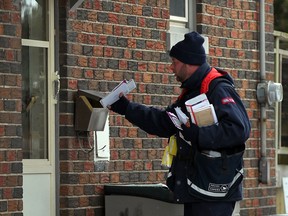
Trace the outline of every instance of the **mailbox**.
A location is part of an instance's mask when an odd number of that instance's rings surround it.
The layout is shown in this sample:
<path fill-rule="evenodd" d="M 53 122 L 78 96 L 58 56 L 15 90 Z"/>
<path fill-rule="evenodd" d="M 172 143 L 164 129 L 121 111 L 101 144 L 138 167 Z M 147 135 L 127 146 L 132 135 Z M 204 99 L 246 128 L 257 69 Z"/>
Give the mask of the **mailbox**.
<path fill-rule="evenodd" d="M 76 101 L 75 114 L 75 130 L 78 131 L 103 131 L 104 129 L 109 110 L 107 108 L 103 108 L 100 102 L 100 101 L 105 95 L 102 93 L 92 90 L 78 90 Z"/>
<path fill-rule="evenodd" d="M 126 215 L 156 216 L 184 216 L 184 205 L 175 202 L 173 193 L 170 191 L 166 185 L 159 183 L 161 184 L 146 184 L 124 185 L 104 185 L 105 203 L 105 216 Z"/>

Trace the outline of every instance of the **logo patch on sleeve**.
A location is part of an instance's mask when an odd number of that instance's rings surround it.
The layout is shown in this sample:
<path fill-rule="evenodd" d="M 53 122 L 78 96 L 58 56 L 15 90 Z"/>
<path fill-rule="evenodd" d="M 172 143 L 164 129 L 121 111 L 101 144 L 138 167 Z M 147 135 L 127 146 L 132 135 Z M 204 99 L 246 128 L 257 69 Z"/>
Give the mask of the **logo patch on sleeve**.
<path fill-rule="evenodd" d="M 235 103 L 234 99 L 230 97 L 227 97 L 222 99 L 222 104 L 225 104 L 223 105 L 231 103 L 235 104 Z"/>

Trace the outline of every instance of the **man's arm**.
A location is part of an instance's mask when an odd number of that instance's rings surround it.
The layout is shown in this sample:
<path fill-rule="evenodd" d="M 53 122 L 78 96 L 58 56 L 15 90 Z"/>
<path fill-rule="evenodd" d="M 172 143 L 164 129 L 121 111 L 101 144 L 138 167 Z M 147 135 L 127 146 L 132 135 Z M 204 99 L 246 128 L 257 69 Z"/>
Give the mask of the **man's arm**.
<path fill-rule="evenodd" d="M 168 116 L 166 112 L 168 110 L 162 110 L 155 107 L 151 107 L 136 103 L 131 102 L 123 95 L 118 101 L 111 105 L 110 109 L 113 111 L 125 116 L 126 119 L 146 132 L 150 134 L 159 136 L 160 137 L 167 137 L 167 138 L 176 133 L 176 128 Z"/>
<path fill-rule="evenodd" d="M 223 85 L 219 84 L 213 91 L 213 92 L 209 98 L 209 100 L 214 106 L 218 120 L 218 124 L 214 124 L 210 126 L 198 127 L 192 124 L 192 127 L 189 128 L 182 124 L 183 131 L 181 132 L 186 140 L 188 140 L 197 145 L 201 149 L 214 149 L 214 150 L 226 148 L 232 148 L 244 144 L 247 139 L 249 138 L 251 126 L 246 110 L 239 96 L 232 86 L 228 85 Z"/>

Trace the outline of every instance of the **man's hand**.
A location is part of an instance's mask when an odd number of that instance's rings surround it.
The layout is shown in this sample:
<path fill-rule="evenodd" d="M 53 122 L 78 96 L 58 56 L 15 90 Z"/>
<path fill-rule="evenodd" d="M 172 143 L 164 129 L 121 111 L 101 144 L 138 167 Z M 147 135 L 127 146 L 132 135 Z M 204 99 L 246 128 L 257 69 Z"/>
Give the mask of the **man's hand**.
<path fill-rule="evenodd" d="M 198 142 L 199 129 L 200 128 L 196 125 L 190 122 L 189 122 L 190 124 L 189 125 L 182 124 L 181 126 L 183 130 L 181 132 L 183 135 L 185 139 L 185 140 L 190 141 L 195 144 L 199 143 Z"/>
<path fill-rule="evenodd" d="M 119 98 L 119 100 L 114 103 L 110 106 L 108 106 L 108 110 L 109 109 L 113 111 L 122 115 L 125 115 L 127 108 L 130 102 L 123 94 L 124 93 L 120 93 Z"/>

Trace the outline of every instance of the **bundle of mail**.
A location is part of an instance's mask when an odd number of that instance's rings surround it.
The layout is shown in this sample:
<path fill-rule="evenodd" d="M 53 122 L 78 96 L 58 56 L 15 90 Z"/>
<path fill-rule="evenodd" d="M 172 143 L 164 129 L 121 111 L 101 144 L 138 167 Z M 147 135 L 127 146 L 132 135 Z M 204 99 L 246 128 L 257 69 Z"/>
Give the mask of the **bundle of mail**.
<path fill-rule="evenodd" d="M 218 121 L 213 104 L 210 104 L 210 103 L 206 95 L 206 94 L 203 93 L 185 102 L 185 104 L 186 108 L 190 115 L 191 121 L 193 123 L 199 126 L 200 127 L 212 125 L 216 123 L 218 123 Z M 182 130 L 181 125 L 182 124 L 188 125 L 187 124 L 188 120 L 189 120 L 187 116 L 182 112 L 181 108 L 177 107 L 175 108 L 176 116 L 175 114 L 171 112 L 167 112 L 168 115 L 174 124 L 178 129 Z"/>
<path fill-rule="evenodd" d="M 114 103 L 118 100 L 119 100 L 119 97 L 120 93 L 124 93 L 122 94 L 125 95 L 132 91 L 132 90 L 136 88 L 136 85 L 133 79 L 132 79 L 129 81 L 128 81 L 125 79 L 120 83 L 106 96 L 100 100 L 101 105 L 105 108 L 106 107 L 113 104 Z"/>

